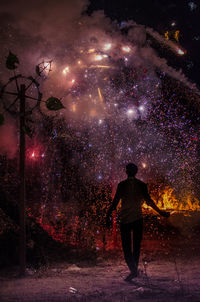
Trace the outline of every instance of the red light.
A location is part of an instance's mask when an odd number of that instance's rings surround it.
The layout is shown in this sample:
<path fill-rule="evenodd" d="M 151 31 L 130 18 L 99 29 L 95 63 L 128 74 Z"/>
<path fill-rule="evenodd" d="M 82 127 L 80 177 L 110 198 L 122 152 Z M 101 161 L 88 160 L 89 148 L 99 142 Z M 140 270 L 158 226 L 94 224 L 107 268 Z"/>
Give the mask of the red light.
<path fill-rule="evenodd" d="M 32 159 L 33 158 L 35 157 L 35 153 L 33 152 L 31 155 Z"/>

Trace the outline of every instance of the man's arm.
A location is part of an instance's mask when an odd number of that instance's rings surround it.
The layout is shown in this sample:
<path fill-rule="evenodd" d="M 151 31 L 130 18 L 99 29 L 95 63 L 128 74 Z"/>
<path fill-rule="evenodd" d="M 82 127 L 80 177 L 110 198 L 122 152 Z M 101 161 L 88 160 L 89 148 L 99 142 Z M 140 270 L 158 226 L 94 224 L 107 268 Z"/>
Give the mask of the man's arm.
<path fill-rule="evenodd" d="M 149 206 L 152 208 L 158 213 L 162 216 L 165 217 L 169 217 L 170 215 L 170 213 L 164 210 L 159 209 L 155 203 L 151 198 L 148 192 L 147 185 L 145 185 L 144 188 L 144 197 L 147 204 Z"/>

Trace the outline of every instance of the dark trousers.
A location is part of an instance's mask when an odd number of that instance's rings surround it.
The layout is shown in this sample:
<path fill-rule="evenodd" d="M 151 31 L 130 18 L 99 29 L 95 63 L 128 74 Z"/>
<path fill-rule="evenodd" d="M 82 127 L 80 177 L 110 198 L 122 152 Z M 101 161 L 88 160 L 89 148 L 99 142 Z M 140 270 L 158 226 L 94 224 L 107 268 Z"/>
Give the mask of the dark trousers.
<path fill-rule="evenodd" d="M 138 266 L 139 260 L 141 243 L 143 231 L 143 219 L 139 219 L 131 223 L 125 224 L 121 224 L 120 226 L 122 245 L 125 260 L 129 268 L 132 273 L 137 273 Z M 131 240 L 131 234 L 133 231 L 133 240 Z"/>

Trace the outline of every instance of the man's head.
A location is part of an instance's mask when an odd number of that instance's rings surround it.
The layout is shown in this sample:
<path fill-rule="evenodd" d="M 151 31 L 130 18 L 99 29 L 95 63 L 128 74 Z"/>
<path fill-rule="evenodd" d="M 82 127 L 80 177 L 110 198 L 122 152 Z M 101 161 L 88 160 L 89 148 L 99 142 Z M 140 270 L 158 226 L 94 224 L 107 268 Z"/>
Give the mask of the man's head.
<path fill-rule="evenodd" d="M 129 177 L 133 176 L 131 177 L 133 177 L 137 174 L 138 170 L 138 168 L 135 164 L 131 163 L 130 163 L 126 165 L 126 172 Z"/>

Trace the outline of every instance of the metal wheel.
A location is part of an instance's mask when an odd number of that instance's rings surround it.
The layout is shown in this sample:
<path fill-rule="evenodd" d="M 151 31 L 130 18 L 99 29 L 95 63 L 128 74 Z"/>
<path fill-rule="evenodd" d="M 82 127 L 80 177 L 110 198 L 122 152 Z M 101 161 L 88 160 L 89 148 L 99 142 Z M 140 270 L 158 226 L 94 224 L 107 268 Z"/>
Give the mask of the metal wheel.
<path fill-rule="evenodd" d="M 31 114 L 36 107 L 40 108 L 40 104 L 42 97 L 42 95 L 39 90 L 39 84 L 34 78 L 30 77 L 26 77 L 19 74 L 9 79 L 9 81 L 2 88 L 0 92 L 0 97 L 2 100 L 4 109 L 10 113 L 14 115 L 18 115 L 20 110 L 20 85 L 24 84 L 26 88 L 25 89 L 25 97 L 26 101 L 25 106 L 25 113 L 26 115 Z"/>

